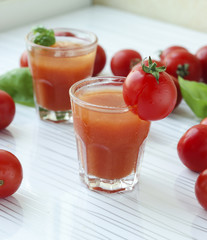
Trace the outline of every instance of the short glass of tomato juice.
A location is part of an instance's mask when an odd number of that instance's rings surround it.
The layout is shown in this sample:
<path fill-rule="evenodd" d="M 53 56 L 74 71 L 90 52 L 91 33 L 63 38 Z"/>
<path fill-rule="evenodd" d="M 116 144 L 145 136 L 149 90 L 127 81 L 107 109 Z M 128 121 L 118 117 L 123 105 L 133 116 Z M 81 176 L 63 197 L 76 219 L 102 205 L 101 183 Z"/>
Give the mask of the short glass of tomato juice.
<path fill-rule="evenodd" d="M 73 121 L 77 146 L 79 166 L 79 171 L 81 179 L 87 186 L 90 190 L 104 191 L 109 193 L 132 190 L 138 181 L 139 177 L 141 162 L 143 157 L 144 147 L 150 128 L 150 122 L 142 120 L 137 115 L 133 113 L 125 103 L 123 97 L 122 89 L 125 77 L 93 77 L 76 83 L 69 89 L 73 115 Z"/>
<path fill-rule="evenodd" d="M 70 87 L 76 82 L 91 76 L 92 75 L 96 52 L 97 42 L 97 38 L 95 34 L 89 32 L 76 29 L 61 28 L 53 29 L 55 33 L 56 43 L 50 47 L 40 45 L 33 43 L 35 35 L 31 31 L 26 37 L 26 41 L 29 65 L 33 79 L 34 95 L 37 112 L 39 113 L 40 119 L 53 121 L 55 122 L 68 121 L 72 121 L 72 114 L 69 96 L 68 93 Z"/>

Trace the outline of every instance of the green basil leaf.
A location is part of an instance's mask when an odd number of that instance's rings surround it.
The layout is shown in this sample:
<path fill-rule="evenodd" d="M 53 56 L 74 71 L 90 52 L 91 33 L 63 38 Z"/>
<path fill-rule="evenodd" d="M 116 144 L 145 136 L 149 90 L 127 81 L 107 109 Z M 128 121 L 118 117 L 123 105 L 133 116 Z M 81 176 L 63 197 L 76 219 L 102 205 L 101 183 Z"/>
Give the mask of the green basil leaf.
<path fill-rule="evenodd" d="M 39 33 L 43 33 L 47 31 L 47 29 L 45 27 L 41 26 L 36 26 L 38 27 L 34 27 L 32 30 L 34 34 Z"/>
<path fill-rule="evenodd" d="M 199 82 L 193 81 L 184 80 L 182 77 L 178 77 L 180 87 L 183 98 L 188 105 L 197 117 L 202 118 L 203 118 L 207 117 L 207 84 Z"/>
<path fill-rule="evenodd" d="M 9 71 L 4 74 L 0 76 L 0 89 L 6 92 L 12 97 L 15 102 L 21 104 L 29 106 L 34 107 L 33 90 L 33 86 L 31 72 L 30 74 L 29 68 L 18 68 Z"/>
<path fill-rule="evenodd" d="M 50 46 L 54 44 L 55 44 L 56 40 L 55 38 L 55 34 L 53 29 L 47 29 L 41 26 L 37 26 L 39 27 L 33 28 L 33 30 L 32 30 L 35 36 L 34 41 L 35 44 L 38 44 L 44 46 Z"/>
<path fill-rule="evenodd" d="M 55 37 L 47 34 L 40 34 L 34 39 L 34 43 L 37 44 L 44 46 L 49 46 L 53 45 L 56 41 Z"/>

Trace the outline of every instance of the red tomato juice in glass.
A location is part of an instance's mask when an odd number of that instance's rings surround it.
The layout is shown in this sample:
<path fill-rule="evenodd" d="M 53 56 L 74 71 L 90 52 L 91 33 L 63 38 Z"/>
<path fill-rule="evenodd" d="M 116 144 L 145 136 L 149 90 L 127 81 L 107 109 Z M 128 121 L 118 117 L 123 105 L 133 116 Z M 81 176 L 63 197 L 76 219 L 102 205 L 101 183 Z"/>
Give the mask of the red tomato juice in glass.
<path fill-rule="evenodd" d="M 56 37 L 56 42 L 54 45 L 47 47 L 34 44 L 30 46 L 28 51 L 29 59 L 29 64 L 33 79 L 34 92 L 36 104 L 41 111 L 49 112 L 53 112 L 57 115 L 61 112 L 71 111 L 70 99 L 68 92 L 70 87 L 76 82 L 92 75 L 96 52 L 96 38 L 92 44 L 88 39 L 86 39 L 81 36 L 76 38 L 75 31 L 74 31 L 74 36 L 64 37 L 66 36 Z M 61 115 L 57 116 L 57 120 L 61 120 Z M 49 115 L 44 118 L 50 118 Z"/>
<path fill-rule="evenodd" d="M 46 51 L 39 52 L 33 51 L 30 54 L 30 62 L 34 83 L 34 88 L 36 95 L 36 100 L 39 105 L 47 109 L 57 111 L 63 111 L 71 109 L 69 96 L 68 93 L 70 86 L 79 80 L 86 78 L 92 75 L 94 59 L 95 57 L 95 50 L 92 52 L 84 55 L 78 56 L 69 57 L 65 56 L 61 56 L 55 57 Z M 57 48 L 60 43 L 57 42 L 55 46 Z"/>
<path fill-rule="evenodd" d="M 138 174 L 143 150 L 143 146 L 148 135 L 150 126 L 150 122 L 142 120 L 135 114 L 127 108 L 123 99 L 121 86 L 117 87 L 105 85 L 98 87 L 93 87 L 89 90 L 78 91 L 76 97 L 80 100 L 80 104 L 72 100 L 73 104 L 73 109 L 74 127 L 76 135 L 80 165 L 80 173 L 82 177 L 87 184 L 89 188 L 98 190 L 113 191 L 122 191 L 128 188 L 131 189 L 130 184 L 135 184 L 138 180 Z M 87 103 L 86 107 L 81 103 Z M 94 105 L 98 108 L 92 106 Z M 128 181 L 128 176 L 130 180 Z"/>

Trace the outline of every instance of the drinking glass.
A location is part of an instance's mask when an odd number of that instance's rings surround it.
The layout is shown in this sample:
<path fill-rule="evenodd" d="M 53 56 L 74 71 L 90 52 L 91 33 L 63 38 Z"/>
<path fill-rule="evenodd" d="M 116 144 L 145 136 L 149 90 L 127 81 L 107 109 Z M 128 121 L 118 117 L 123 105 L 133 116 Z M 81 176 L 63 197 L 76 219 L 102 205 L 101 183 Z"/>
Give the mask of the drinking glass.
<path fill-rule="evenodd" d="M 80 176 L 83 182 L 87 185 L 89 189 L 103 191 L 111 193 L 114 192 L 132 190 L 139 180 L 140 169 L 143 156 L 144 148 L 150 127 L 150 122 L 142 120 L 125 104 L 122 92 L 124 77 L 93 77 L 77 82 L 69 90 L 73 115 L 73 121 L 77 146 Z"/>
<path fill-rule="evenodd" d="M 50 120 L 55 122 L 68 121 L 72 121 L 72 115 L 70 101 L 68 93 L 69 87 L 79 80 L 84 79 L 92 75 L 96 52 L 97 42 L 97 38 L 95 34 L 89 32 L 76 29 L 61 28 L 57 28 L 52 30 L 54 30 L 56 38 L 56 43 L 50 47 L 39 45 L 34 43 L 34 35 L 31 31 L 26 37 L 26 42 L 28 54 L 29 65 L 33 79 L 34 95 L 36 108 L 41 120 Z"/>

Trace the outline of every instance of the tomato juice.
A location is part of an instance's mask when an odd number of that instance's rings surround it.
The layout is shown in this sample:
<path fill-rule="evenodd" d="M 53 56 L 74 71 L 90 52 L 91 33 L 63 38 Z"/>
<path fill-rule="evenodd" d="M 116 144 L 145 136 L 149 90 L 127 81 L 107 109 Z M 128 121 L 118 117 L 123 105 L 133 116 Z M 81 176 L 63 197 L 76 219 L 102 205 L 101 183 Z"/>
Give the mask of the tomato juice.
<path fill-rule="evenodd" d="M 69 28 L 70 36 L 56 36 L 56 41 L 54 45 L 49 46 L 44 46 L 33 43 L 32 36 L 28 35 L 28 39 L 27 43 L 29 66 L 32 74 L 35 100 L 37 108 L 46 111 L 46 116 L 48 112 L 58 114 L 61 112 L 71 112 L 71 108 L 69 94 L 68 92 L 70 87 L 76 82 L 92 75 L 96 53 L 97 38 L 94 34 Z M 56 120 L 61 120 L 62 115 L 58 115 Z M 60 29 L 61 32 L 66 32 L 67 29 Z M 54 33 L 58 33 L 56 29 Z M 50 118 L 49 114 L 46 118 Z"/>
<path fill-rule="evenodd" d="M 88 77 L 92 75 L 94 61 L 95 55 L 95 48 L 93 51 L 87 54 L 82 55 L 78 56 L 66 56 L 68 55 L 63 53 L 56 57 L 47 50 L 43 51 L 32 51 L 30 54 L 30 64 L 32 71 L 34 85 L 34 89 L 37 103 L 41 106 L 47 109 L 57 111 L 63 111 L 71 109 L 69 96 L 68 91 L 70 87 L 77 81 Z M 56 42 L 56 49 L 58 45 Z"/>
<path fill-rule="evenodd" d="M 77 91 L 76 97 L 78 101 L 72 99 L 73 107 L 73 113 L 74 127 L 76 134 L 77 145 L 80 164 L 82 174 L 92 179 L 92 184 L 94 189 L 101 184 L 93 184 L 96 178 L 101 179 L 105 182 L 113 180 L 114 187 L 106 187 L 112 190 L 119 190 L 116 182 L 129 176 L 132 176 L 132 182 L 137 182 L 138 174 L 144 143 L 149 131 L 150 126 L 150 122 L 142 120 L 135 114 L 127 108 L 123 98 L 122 87 L 118 81 L 119 86 L 107 85 L 85 88 L 85 90 Z M 125 188 L 123 183 L 120 183 L 122 189 Z"/>

